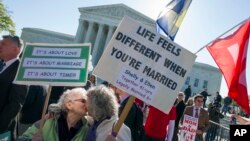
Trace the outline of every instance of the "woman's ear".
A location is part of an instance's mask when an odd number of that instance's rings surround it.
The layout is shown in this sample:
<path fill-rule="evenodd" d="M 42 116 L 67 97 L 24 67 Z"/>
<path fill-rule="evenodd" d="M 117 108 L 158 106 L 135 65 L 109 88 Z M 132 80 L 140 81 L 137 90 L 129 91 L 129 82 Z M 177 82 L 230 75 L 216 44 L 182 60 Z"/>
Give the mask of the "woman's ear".
<path fill-rule="evenodd" d="M 65 105 L 66 110 L 71 110 L 72 108 L 72 103 L 71 102 L 67 102 Z"/>

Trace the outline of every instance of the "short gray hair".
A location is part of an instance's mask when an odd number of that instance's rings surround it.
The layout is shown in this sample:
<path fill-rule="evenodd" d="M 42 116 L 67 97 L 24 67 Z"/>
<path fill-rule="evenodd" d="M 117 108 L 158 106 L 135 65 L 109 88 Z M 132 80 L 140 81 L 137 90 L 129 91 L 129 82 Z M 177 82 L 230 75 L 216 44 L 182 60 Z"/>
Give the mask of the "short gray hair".
<path fill-rule="evenodd" d="M 75 97 L 77 95 L 82 95 L 83 99 L 87 100 L 86 90 L 82 88 L 74 88 L 70 90 L 69 89 L 67 90 L 61 95 L 59 101 L 58 99 L 58 103 L 57 103 L 61 110 L 66 111 L 68 110 L 66 108 L 65 105 L 67 102 L 75 100 L 74 96 Z"/>
<path fill-rule="evenodd" d="M 113 90 L 110 89 L 103 85 L 102 85 L 91 88 L 87 93 L 88 101 L 88 112 L 90 113 L 94 120 L 99 121 L 112 116 L 114 115 L 118 115 L 118 103 Z"/>
<path fill-rule="evenodd" d="M 179 97 L 179 95 L 184 96 L 185 96 L 183 92 L 179 92 L 178 95 Z"/>

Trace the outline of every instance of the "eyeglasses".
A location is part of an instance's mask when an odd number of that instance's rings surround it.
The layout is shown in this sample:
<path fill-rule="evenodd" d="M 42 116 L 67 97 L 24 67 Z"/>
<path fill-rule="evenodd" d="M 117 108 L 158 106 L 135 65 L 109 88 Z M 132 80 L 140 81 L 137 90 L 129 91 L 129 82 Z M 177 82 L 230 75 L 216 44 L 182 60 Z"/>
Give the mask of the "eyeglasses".
<path fill-rule="evenodd" d="M 84 99 L 76 99 L 72 101 L 77 101 L 82 103 L 86 103 L 86 100 Z"/>

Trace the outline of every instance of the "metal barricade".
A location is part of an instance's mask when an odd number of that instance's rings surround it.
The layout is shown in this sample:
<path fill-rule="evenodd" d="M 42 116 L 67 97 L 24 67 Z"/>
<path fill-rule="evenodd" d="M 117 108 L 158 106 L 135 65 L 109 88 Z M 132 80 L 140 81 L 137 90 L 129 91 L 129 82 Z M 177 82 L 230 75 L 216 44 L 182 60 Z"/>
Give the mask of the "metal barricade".
<path fill-rule="evenodd" d="M 229 128 L 224 126 L 221 124 L 214 122 L 210 120 L 210 126 L 205 135 L 205 141 L 229 141 L 230 139 L 230 137 Z"/>

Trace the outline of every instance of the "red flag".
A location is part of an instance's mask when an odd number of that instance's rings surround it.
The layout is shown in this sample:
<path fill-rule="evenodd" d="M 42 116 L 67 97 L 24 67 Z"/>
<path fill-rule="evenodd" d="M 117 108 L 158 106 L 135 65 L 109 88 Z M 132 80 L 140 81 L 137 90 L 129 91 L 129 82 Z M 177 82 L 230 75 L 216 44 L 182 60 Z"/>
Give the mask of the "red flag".
<path fill-rule="evenodd" d="M 170 120 L 176 120 L 176 107 L 173 106 L 169 113 L 170 114 L 165 114 L 165 113 L 152 106 L 150 106 L 149 109 L 148 116 L 146 120 L 145 125 L 144 127 L 146 136 L 147 136 L 154 139 L 163 140 L 166 138 L 167 130 L 166 130 Z"/>
<path fill-rule="evenodd" d="M 250 111 L 247 91 L 246 74 L 246 67 L 247 53 L 248 43 L 250 31 L 250 21 L 249 19 L 243 24 L 232 34 L 224 38 L 216 40 L 210 45 L 207 48 L 223 74 L 229 89 L 228 96 L 229 96 L 250 115 Z"/>

